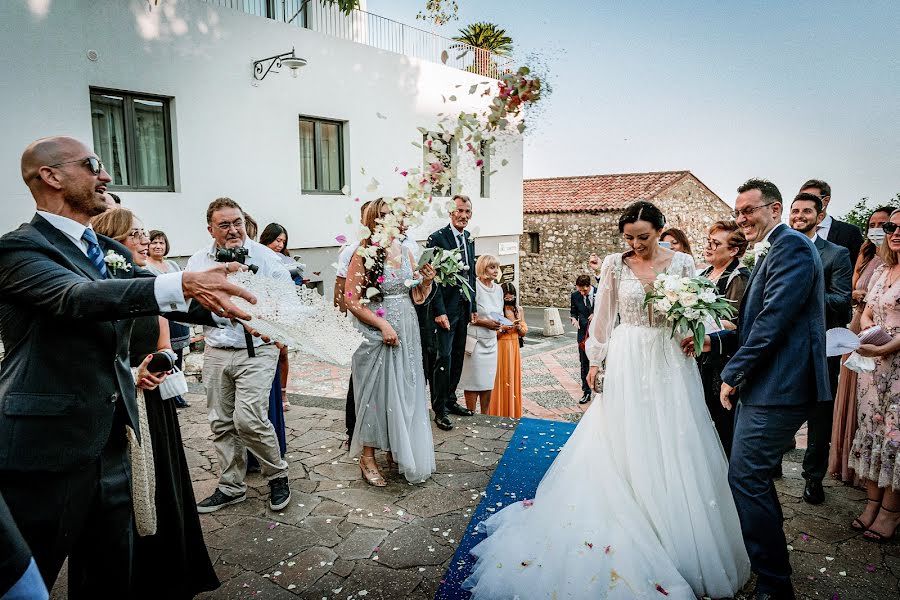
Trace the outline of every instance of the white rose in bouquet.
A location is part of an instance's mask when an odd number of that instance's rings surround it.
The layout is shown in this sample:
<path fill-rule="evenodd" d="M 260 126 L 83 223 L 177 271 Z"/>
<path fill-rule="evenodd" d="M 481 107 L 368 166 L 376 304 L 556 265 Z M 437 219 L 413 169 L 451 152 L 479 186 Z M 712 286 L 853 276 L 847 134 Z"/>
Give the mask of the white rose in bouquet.
<path fill-rule="evenodd" d="M 679 294 L 679 300 L 682 306 L 686 307 L 686 308 L 695 306 L 699 300 L 697 293 L 693 292 L 686 291 Z"/>
<path fill-rule="evenodd" d="M 716 301 L 719 295 L 712 289 L 707 289 L 699 294 L 699 300 L 705 303 L 710 304 Z"/>
<path fill-rule="evenodd" d="M 702 312 L 695 310 L 692 308 L 686 308 L 683 312 L 684 317 L 690 320 L 698 320 L 702 316 Z"/>
<path fill-rule="evenodd" d="M 679 292 L 675 290 L 669 290 L 664 292 L 664 297 L 672 303 L 678 302 L 679 298 Z"/>
<path fill-rule="evenodd" d="M 672 308 L 672 304 L 667 298 L 663 298 L 656 301 L 655 306 L 659 311 L 666 313 Z"/>
<path fill-rule="evenodd" d="M 672 291 L 676 292 L 681 290 L 682 284 L 681 278 L 676 276 L 670 275 L 666 277 L 664 285 L 664 290 L 668 292 Z"/>

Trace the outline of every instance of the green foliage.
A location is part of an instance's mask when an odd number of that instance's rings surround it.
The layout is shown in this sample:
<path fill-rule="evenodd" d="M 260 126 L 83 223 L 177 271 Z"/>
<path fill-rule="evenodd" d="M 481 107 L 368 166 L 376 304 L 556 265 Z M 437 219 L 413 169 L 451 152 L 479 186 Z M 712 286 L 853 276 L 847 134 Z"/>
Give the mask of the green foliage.
<path fill-rule="evenodd" d="M 840 218 L 840 220 L 847 222 L 856 226 L 863 230 L 867 229 L 869 215 L 875 207 L 870 207 L 867 205 L 869 200 L 868 197 L 863 197 L 852 207 L 850 211 Z"/>
<path fill-rule="evenodd" d="M 887 205 L 896 207 L 900 206 L 900 191 L 886 203 L 872 203 L 870 206 L 868 197 L 863 197 L 852 207 L 850 211 L 839 219 L 855 225 L 865 232 L 868 226 L 868 220 L 870 215 L 876 208 Z"/>
<path fill-rule="evenodd" d="M 459 30 L 459 35 L 453 37 L 454 40 L 461 42 L 470 46 L 486 50 L 496 55 L 503 56 L 508 56 L 512 54 L 513 48 L 513 42 L 512 38 L 508 36 L 506 31 L 495 24 L 486 22 L 479 22 L 468 25 L 464 28 Z"/>
<path fill-rule="evenodd" d="M 457 20 L 458 6 L 456 0 L 427 0 L 424 9 L 417 14 L 416 19 L 431 22 L 435 25 L 440 26 L 452 20 Z"/>

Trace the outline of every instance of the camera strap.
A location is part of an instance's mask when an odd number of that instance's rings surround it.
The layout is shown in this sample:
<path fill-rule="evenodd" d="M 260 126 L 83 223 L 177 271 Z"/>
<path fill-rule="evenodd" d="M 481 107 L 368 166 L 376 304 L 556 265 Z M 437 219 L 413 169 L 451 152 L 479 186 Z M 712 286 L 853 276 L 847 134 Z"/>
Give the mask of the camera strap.
<path fill-rule="evenodd" d="M 255 351 L 253 340 L 253 336 L 249 332 L 245 330 L 245 339 L 247 348 L 248 356 L 252 358 L 256 356 Z"/>

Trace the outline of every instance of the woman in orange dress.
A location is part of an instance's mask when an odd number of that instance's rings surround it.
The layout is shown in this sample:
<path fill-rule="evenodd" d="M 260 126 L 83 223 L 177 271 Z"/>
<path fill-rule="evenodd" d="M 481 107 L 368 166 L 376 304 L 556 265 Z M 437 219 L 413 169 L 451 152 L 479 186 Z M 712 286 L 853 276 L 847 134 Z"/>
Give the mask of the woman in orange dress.
<path fill-rule="evenodd" d="M 511 321 L 512 325 L 502 326 L 498 332 L 497 367 L 495 382 L 488 411 L 489 415 L 520 419 L 522 415 L 522 400 L 520 340 L 528 332 L 522 309 L 517 305 L 517 289 L 512 283 L 504 283 L 501 287 L 504 297 L 504 316 Z"/>

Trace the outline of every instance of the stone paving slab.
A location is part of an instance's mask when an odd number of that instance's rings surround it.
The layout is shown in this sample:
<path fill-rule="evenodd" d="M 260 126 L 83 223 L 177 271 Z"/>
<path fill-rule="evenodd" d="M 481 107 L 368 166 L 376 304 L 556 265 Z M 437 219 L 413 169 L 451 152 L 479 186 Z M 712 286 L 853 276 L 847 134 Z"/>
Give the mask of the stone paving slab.
<path fill-rule="evenodd" d="M 199 596 L 204 599 L 297 598 L 340 600 L 404 599 L 425 600 L 432 598 L 515 426 L 516 420 L 482 416 L 454 419 L 456 426 L 450 433 L 432 429 L 438 454 L 436 474 L 424 484 L 410 485 L 395 472 L 387 472 L 388 487 L 373 488 L 360 478 L 356 460 L 343 447 L 343 406 L 347 375 L 340 369 L 313 368 L 317 385 L 307 388 L 302 369 L 311 363 L 300 360 L 292 363 L 291 385 L 306 391 L 306 395 L 291 394 L 292 407 L 286 414 L 292 495 L 290 505 L 276 514 L 266 508 L 268 489 L 260 475 L 249 475 L 246 502 L 200 517 L 211 557 L 222 581 L 221 589 Z M 777 483 L 800 599 L 875 600 L 900 598 L 900 544 L 874 545 L 847 526 L 864 506 L 865 492 L 826 481 L 827 503 L 815 507 L 802 502 L 801 451 L 788 454 L 784 464 L 785 477 Z M 563 336 L 525 347 L 523 362 L 531 374 L 553 374 L 558 382 L 549 386 L 554 393 L 568 393 L 573 402 L 552 410 L 540 407 L 541 390 L 523 390 L 526 413 L 543 418 L 577 420 L 587 407 L 576 404 L 581 392 L 571 370 L 574 341 Z M 190 393 L 191 407 L 178 412 L 197 499 L 203 499 L 215 488 L 218 473 L 207 422 L 204 396 Z M 309 391 L 317 386 L 329 390 L 330 395 L 314 396 Z M 59 584 L 51 595 L 55 600 L 67 597 Z"/>

